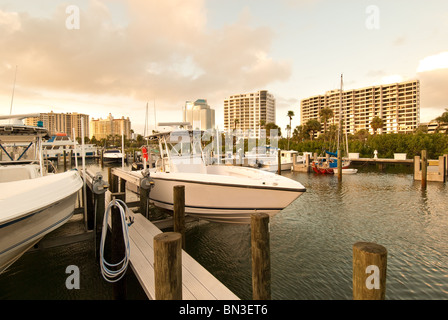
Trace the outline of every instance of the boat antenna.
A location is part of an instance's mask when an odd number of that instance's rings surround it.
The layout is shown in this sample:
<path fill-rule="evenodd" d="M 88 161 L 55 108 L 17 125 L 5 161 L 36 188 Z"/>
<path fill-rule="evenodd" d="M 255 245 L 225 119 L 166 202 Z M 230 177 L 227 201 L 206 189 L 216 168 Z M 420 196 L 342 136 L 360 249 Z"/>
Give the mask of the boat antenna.
<path fill-rule="evenodd" d="M 12 113 L 12 109 L 14 96 L 15 90 L 16 81 L 17 71 L 17 66 L 16 64 L 15 74 L 13 86 L 12 95 L 10 109 L 10 116 Z"/>

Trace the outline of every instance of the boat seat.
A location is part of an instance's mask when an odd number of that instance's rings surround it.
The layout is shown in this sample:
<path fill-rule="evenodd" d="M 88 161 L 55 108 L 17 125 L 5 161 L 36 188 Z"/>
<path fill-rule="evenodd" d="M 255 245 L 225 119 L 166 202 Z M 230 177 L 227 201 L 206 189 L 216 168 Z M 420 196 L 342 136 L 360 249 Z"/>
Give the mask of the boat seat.
<path fill-rule="evenodd" d="M 31 179 L 35 178 L 39 176 L 38 172 L 39 168 L 38 166 L 31 165 L 23 166 L 19 166 L 13 165 L 15 166 L 10 166 L 0 167 L 0 182 L 9 182 L 21 180 Z"/>

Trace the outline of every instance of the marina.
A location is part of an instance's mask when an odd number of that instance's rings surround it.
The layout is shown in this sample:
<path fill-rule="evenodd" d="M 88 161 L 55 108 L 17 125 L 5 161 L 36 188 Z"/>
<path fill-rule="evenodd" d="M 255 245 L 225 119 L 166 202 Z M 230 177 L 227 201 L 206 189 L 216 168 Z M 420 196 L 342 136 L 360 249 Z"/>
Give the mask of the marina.
<path fill-rule="evenodd" d="M 373 167 L 361 167 L 357 175 L 345 176 L 341 184 L 335 176 L 319 176 L 313 173 L 285 172 L 281 174 L 302 182 L 307 188 L 307 192 L 285 209 L 272 217 L 270 225 L 272 272 L 272 299 L 301 300 L 351 299 L 351 246 L 358 241 L 370 241 L 382 244 L 388 249 L 389 255 L 386 299 L 445 299 L 448 293 L 446 284 L 447 266 L 446 235 L 444 231 L 448 224 L 446 216 L 446 196 L 446 183 L 428 182 L 427 190 L 422 190 L 420 181 L 414 180 L 411 167 L 402 165 L 386 167 L 380 172 Z M 28 252 L 0 276 L 0 295 L 2 299 L 115 299 L 112 287 L 100 275 L 91 241 L 81 241 L 62 246 Z M 192 220 L 186 223 L 186 252 L 240 299 L 251 299 L 250 226 L 244 225 L 223 224 L 198 220 Z M 68 290 L 65 286 L 66 275 L 65 268 L 73 264 L 81 267 L 82 283 L 95 283 L 77 290 Z M 146 292 L 142 289 L 138 279 L 132 274 L 128 276 L 127 299 L 148 299 Z M 106 178 L 110 167 L 101 168 L 94 160 L 86 164 L 92 172 L 101 171 Z M 131 196 L 130 201 L 139 201 Z M 31 290 L 20 290 L 31 286 Z"/>

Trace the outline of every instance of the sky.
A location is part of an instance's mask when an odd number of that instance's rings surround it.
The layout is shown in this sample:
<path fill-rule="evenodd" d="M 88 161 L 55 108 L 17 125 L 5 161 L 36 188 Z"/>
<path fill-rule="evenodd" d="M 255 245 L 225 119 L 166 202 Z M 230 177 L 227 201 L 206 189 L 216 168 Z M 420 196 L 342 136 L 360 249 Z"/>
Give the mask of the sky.
<path fill-rule="evenodd" d="M 448 103 L 448 1 L 444 0 L 208 0 L 75 0 L 69 1 L 47 0 L 0 0 L 0 114 L 40 112 L 75 112 L 88 114 L 91 118 L 106 118 L 110 112 L 114 118 L 129 117 L 134 131 L 143 134 L 147 104 L 151 130 L 156 122 L 182 121 L 182 108 L 187 100 L 206 99 L 216 114 L 216 123 L 220 129 L 224 128 L 224 99 L 234 94 L 267 90 L 276 97 L 276 123 L 283 129 L 289 122 L 287 111 L 294 110 L 292 128 L 300 124 L 300 100 L 340 88 L 340 74 L 344 76 L 344 90 L 417 79 L 421 82 L 421 122 L 427 122 L 442 114 Z"/>

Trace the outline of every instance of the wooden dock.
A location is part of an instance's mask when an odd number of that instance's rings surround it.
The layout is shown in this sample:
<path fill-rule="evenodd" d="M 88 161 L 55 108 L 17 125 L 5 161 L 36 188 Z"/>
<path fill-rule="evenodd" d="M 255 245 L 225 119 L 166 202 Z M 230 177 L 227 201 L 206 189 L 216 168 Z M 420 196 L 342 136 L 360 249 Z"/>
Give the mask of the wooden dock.
<path fill-rule="evenodd" d="M 41 250 L 83 241 L 95 241 L 97 249 L 101 235 L 101 226 L 105 208 L 107 208 L 114 194 L 108 189 L 106 180 L 104 190 L 99 194 L 95 194 L 94 187 L 95 174 L 87 169 L 86 174 L 86 186 L 87 198 L 83 198 L 80 193 L 80 199 L 87 199 L 87 203 L 76 209 L 73 218 L 60 228 L 54 231 L 42 239 L 32 250 Z M 132 218 L 133 222 L 128 228 L 129 232 L 130 254 L 129 265 L 147 296 L 151 300 L 155 300 L 156 296 L 154 264 L 154 236 L 163 233 L 156 225 L 164 228 L 172 226 L 172 219 L 151 222 L 143 215 L 132 210 L 141 210 L 138 202 L 130 202 L 126 211 L 127 216 Z M 240 300 L 237 296 L 187 253 L 183 249 L 181 253 L 182 267 L 182 300 Z M 139 179 L 119 169 L 114 168 L 114 179 L 113 183 L 118 184 L 118 179 L 129 178 L 128 185 L 133 189 L 140 185 Z M 96 233 L 93 212 L 97 209 L 96 224 Z M 86 204 L 87 210 L 83 211 Z M 131 183 L 137 184 L 131 187 Z M 96 204 L 96 208 L 92 207 Z"/>
<path fill-rule="evenodd" d="M 129 214 L 134 218 L 134 222 L 129 228 L 131 250 L 130 265 L 140 283 L 148 298 L 154 300 L 155 296 L 154 253 L 153 240 L 156 235 L 162 233 L 156 226 L 140 214 L 135 214 L 130 212 Z M 238 300 L 239 298 L 203 267 L 182 249 L 182 296 L 183 300 Z"/>
<path fill-rule="evenodd" d="M 144 216 L 140 213 L 135 213 L 128 208 L 127 215 L 133 218 L 134 222 L 129 226 L 130 248 L 130 265 L 143 290 L 144 290 L 150 300 L 156 299 L 155 277 L 154 266 L 154 237 L 163 232 Z M 240 299 L 187 253 L 183 249 L 181 253 L 182 267 L 182 300 L 238 300 Z M 127 187 L 135 192 L 139 192 L 141 181 L 144 177 L 138 178 L 128 173 L 120 168 L 112 168 L 110 172 L 111 182 L 112 189 L 117 189 L 118 182 L 114 177 L 120 178 L 120 184 L 124 189 Z M 111 199 L 112 193 L 108 190 L 105 195 L 105 207 L 107 207 Z M 141 213 L 147 210 L 140 208 Z"/>

